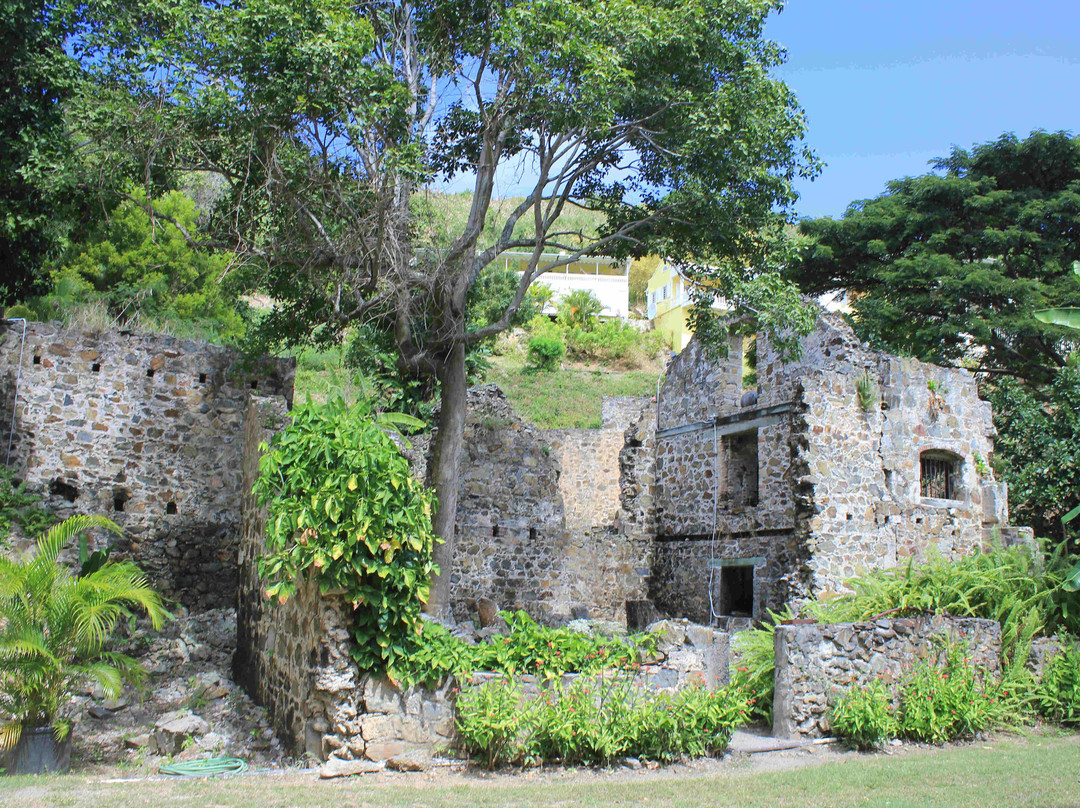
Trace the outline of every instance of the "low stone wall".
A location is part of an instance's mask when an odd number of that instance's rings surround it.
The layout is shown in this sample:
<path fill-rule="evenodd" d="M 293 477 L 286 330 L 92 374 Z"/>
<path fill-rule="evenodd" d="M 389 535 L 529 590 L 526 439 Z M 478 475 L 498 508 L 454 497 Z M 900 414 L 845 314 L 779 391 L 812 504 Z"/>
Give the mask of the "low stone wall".
<path fill-rule="evenodd" d="M 873 622 L 824 625 L 815 624 L 778 626 L 775 637 L 775 683 L 773 732 L 778 738 L 818 737 L 829 734 L 828 708 L 835 695 L 849 688 L 863 686 L 879 676 L 896 689 L 912 665 L 927 659 L 941 659 L 941 638 L 963 643 L 968 647 L 972 664 L 987 675 L 996 676 L 1000 671 L 1001 641 L 1000 625 L 995 621 L 970 618 L 953 618 L 935 615 L 912 618 L 882 619 Z"/>
<path fill-rule="evenodd" d="M 654 397 L 630 396 L 608 396 L 602 398 L 601 407 L 601 429 L 616 429 L 622 431 L 639 418 L 646 407 L 655 408 L 655 401 Z"/>

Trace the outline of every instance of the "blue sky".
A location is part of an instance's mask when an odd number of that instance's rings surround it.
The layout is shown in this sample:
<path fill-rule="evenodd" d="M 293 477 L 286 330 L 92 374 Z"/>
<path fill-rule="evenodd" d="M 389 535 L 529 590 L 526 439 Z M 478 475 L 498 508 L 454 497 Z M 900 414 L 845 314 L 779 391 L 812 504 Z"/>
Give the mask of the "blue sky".
<path fill-rule="evenodd" d="M 776 73 L 795 91 L 810 120 L 807 141 L 828 164 L 815 182 L 798 184 L 802 197 L 796 207 L 800 216 L 841 215 L 851 201 L 880 195 L 890 179 L 928 172 L 930 159 L 948 154 L 954 144 L 966 148 L 1012 131 L 1023 137 L 1034 129 L 1067 130 L 1080 135 L 1080 0 L 1034 0 L 1007 2 L 955 0 L 789 0 L 786 9 L 770 21 L 766 34 L 788 48 L 788 63 Z"/>

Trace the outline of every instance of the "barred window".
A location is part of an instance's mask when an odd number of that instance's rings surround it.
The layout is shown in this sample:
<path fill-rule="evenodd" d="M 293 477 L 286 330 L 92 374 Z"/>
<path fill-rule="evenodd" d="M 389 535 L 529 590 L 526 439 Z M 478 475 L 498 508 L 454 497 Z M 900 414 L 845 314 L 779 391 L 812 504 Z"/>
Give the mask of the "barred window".
<path fill-rule="evenodd" d="M 947 499 L 951 500 L 959 499 L 960 458 L 952 453 L 941 451 L 928 451 L 922 453 L 920 457 L 920 492 L 922 497 L 926 498 Z"/>

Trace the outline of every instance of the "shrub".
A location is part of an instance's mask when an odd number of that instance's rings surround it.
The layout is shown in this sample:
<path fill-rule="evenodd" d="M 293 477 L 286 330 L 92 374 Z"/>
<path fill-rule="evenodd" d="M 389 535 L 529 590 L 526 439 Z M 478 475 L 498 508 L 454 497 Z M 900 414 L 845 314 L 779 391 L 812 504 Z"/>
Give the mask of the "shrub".
<path fill-rule="evenodd" d="M 53 514 L 43 507 L 41 498 L 27 491 L 26 483 L 17 479 L 9 468 L 0 468 L 0 542 L 8 536 L 13 525 L 17 525 L 25 535 L 38 535 L 55 522 Z"/>
<path fill-rule="evenodd" d="M 834 703 L 831 709 L 831 722 L 834 733 L 855 749 L 866 750 L 881 746 L 895 736 L 898 728 L 897 720 L 891 705 L 890 695 L 884 681 L 877 679 L 868 686 L 851 688 Z"/>
<path fill-rule="evenodd" d="M 1044 670 L 1042 679 L 1033 689 L 1034 693 L 1033 700 L 1035 708 L 1040 715 L 1056 723 L 1074 726 L 1080 724 L 1080 649 L 1069 643 L 1062 652 L 1051 659 Z"/>
<path fill-rule="evenodd" d="M 509 628 L 509 635 L 492 637 L 485 643 L 471 645 L 452 636 L 446 628 L 437 623 L 426 621 L 419 636 L 410 642 L 409 654 L 397 671 L 406 683 L 423 682 L 432 684 L 450 674 L 469 674 L 475 671 L 491 671 L 512 675 L 529 673 L 548 679 L 570 672 L 576 673 L 596 671 L 608 668 L 626 668 L 636 663 L 640 657 L 655 651 L 656 639 L 653 635 L 639 635 L 626 638 L 592 636 L 568 629 L 540 626 L 523 611 L 501 613 Z"/>
<path fill-rule="evenodd" d="M 595 325 L 599 315 L 604 307 L 594 293 L 588 290 L 580 289 L 569 293 L 560 303 L 558 317 L 559 323 L 569 328 L 579 328 L 585 330 L 591 330 Z"/>
<path fill-rule="evenodd" d="M 775 659 L 774 643 L 776 626 L 784 620 L 791 619 L 795 614 L 786 606 L 780 613 L 768 611 L 768 617 L 758 627 L 735 634 L 732 658 L 735 668 L 732 679 L 748 692 L 752 700 L 751 717 L 766 723 L 771 723 L 774 691 Z"/>
<path fill-rule="evenodd" d="M 589 330 L 575 327 L 567 329 L 566 338 L 568 352 L 579 357 L 606 362 L 614 362 L 635 366 L 651 358 L 667 345 L 666 336 L 660 331 L 641 332 L 626 322 L 619 320 L 605 320 Z"/>
<path fill-rule="evenodd" d="M 354 659 L 362 669 L 385 669 L 391 673 L 407 654 L 408 639 L 420 629 L 420 606 L 428 598 L 435 538 L 429 521 L 435 499 L 412 474 L 408 462 L 364 401 L 349 406 L 339 397 L 319 406 L 308 401 L 292 410 L 292 423 L 264 445 L 255 492 L 260 504 L 267 507 L 266 552 L 258 561 L 259 574 L 267 581 L 266 597 L 283 603 L 293 594 L 302 576 L 311 575 L 322 591 L 338 590 L 353 607 Z"/>
<path fill-rule="evenodd" d="M 746 722 L 748 703 L 747 693 L 735 685 L 714 691 L 691 687 L 674 695 L 643 690 L 635 686 L 630 673 L 613 675 L 583 675 L 564 685 L 558 680 L 531 702 L 523 699 L 520 687 L 512 679 L 498 679 L 462 693 L 458 700 L 458 729 L 466 750 L 489 766 L 505 763 L 558 761 L 564 763 L 605 764 L 624 756 L 668 761 L 686 756 L 718 755 L 726 748 L 735 729 Z"/>
<path fill-rule="evenodd" d="M 537 316 L 530 321 L 529 326 L 531 334 L 527 344 L 527 361 L 534 369 L 550 371 L 558 369 L 560 361 L 565 354 L 566 349 L 563 328 L 542 316 Z"/>
<path fill-rule="evenodd" d="M 901 733 L 914 740 L 935 743 L 942 743 L 959 738 L 968 738 L 1000 722 L 1003 716 L 995 695 L 986 693 L 978 681 L 974 669 L 965 656 L 966 650 L 961 645 L 948 645 L 945 651 L 945 665 L 939 665 L 931 658 L 916 666 L 902 689 L 899 728 Z"/>

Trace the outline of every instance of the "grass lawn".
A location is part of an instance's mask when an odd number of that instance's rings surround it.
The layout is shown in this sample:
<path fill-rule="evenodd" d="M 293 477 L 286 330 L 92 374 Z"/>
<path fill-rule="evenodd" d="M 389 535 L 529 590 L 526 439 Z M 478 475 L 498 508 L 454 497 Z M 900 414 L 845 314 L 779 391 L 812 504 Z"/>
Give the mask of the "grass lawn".
<path fill-rule="evenodd" d="M 508 357 L 494 357 L 487 381 L 495 383 L 504 391 L 518 414 L 527 421 L 541 428 L 598 428 L 600 424 L 601 398 L 605 396 L 655 396 L 658 373 L 656 370 L 613 371 L 607 370 L 579 370 L 567 369 L 550 372 L 526 372 L 521 360 Z"/>
<path fill-rule="evenodd" d="M 851 806 L 937 807 L 1080 806 L 1080 735 L 1016 737 L 943 750 L 908 750 L 899 755 L 846 755 L 842 760 L 785 771 L 753 773 L 744 765 L 719 765 L 719 772 L 704 774 L 674 770 L 603 773 L 573 770 L 489 775 L 439 773 L 434 775 L 381 775 L 321 782 L 312 775 L 248 776 L 206 781 L 153 781 L 109 785 L 84 776 L 0 778 L 0 805 L 40 808 L 56 806 L 111 806 L 275 808 L 279 806 L 565 806 L 570 807 L 644 805 L 654 808 L 672 806 L 737 806 L 744 808 Z"/>

